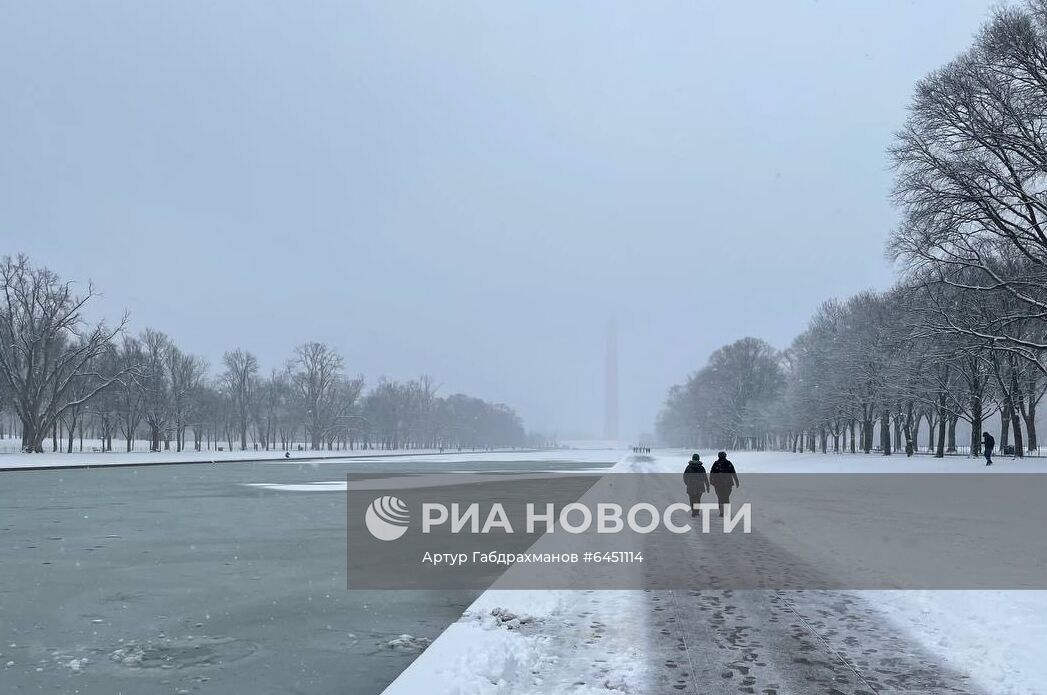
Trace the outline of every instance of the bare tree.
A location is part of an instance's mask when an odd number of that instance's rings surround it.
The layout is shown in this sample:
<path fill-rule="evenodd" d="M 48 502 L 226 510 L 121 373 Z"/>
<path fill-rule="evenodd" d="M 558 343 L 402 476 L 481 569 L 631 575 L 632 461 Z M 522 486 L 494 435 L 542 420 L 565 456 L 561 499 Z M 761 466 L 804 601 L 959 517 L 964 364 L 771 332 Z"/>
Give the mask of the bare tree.
<path fill-rule="evenodd" d="M 281 423 L 288 417 L 288 382 L 286 372 L 273 370 L 270 377 L 259 381 L 258 396 L 255 400 L 252 414 L 257 434 L 257 438 L 261 440 L 263 449 L 268 450 L 275 445 Z"/>
<path fill-rule="evenodd" d="M 185 432 L 187 425 L 195 419 L 198 414 L 200 405 L 200 392 L 207 370 L 207 364 L 203 359 L 183 352 L 173 345 L 168 352 L 166 364 L 168 380 L 170 385 L 171 411 L 173 419 L 177 451 L 182 451 L 185 445 Z"/>
<path fill-rule="evenodd" d="M 311 449 L 318 450 L 335 424 L 337 416 L 341 414 L 339 389 L 343 372 L 343 359 L 336 351 L 322 343 L 312 342 L 298 346 L 289 368 L 291 388 L 305 415 L 306 428 L 309 434 Z"/>
<path fill-rule="evenodd" d="M 169 448 L 170 434 L 170 427 L 173 417 L 173 408 L 170 377 L 167 369 L 171 352 L 174 348 L 170 340 L 164 333 L 151 329 L 147 329 L 141 334 L 142 362 L 138 369 L 138 379 L 144 393 L 144 419 L 150 430 L 150 451 L 160 451 L 162 447 Z"/>
<path fill-rule="evenodd" d="M 765 448 L 770 431 L 774 408 L 784 387 L 784 375 L 780 354 L 765 342 L 754 338 L 743 338 L 714 352 L 706 366 L 689 378 L 682 391 L 673 392 L 677 407 L 682 406 L 687 414 L 682 419 L 694 418 L 690 425 L 696 430 L 699 440 L 707 445 Z M 667 414 L 661 421 L 664 427 L 670 422 L 682 418 Z"/>
<path fill-rule="evenodd" d="M 964 303 L 946 302 L 935 306 L 935 325 L 941 330 L 957 333 L 986 342 L 996 351 L 1010 351 L 1045 370 L 1044 322 L 1047 317 L 1047 114 L 1047 3 L 1038 0 L 1023 7 L 999 9 L 966 53 L 919 83 L 905 128 L 899 133 L 892 152 L 897 174 L 894 196 L 903 213 L 903 221 L 892 237 L 890 249 L 916 283 L 945 285 L 970 296 L 1008 297 L 1015 311 L 980 313 L 967 311 Z M 1037 322 L 1038 329 L 1031 332 L 1011 330 L 1014 322 Z"/>
<path fill-rule="evenodd" d="M 247 449 L 247 436 L 248 426 L 258 386 L 258 364 L 254 354 L 240 349 L 225 353 L 223 360 L 226 368 L 221 378 L 222 383 L 233 407 L 241 449 Z"/>
<path fill-rule="evenodd" d="M 95 362 L 124 327 L 125 319 L 112 328 L 101 322 L 89 325 L 82 312 L 95 293 L 91 285 L 83 296 L 75 295 L 72 283 L 64 282 L 53 272 L 45 268 L 31 266 L 25 255 L 14 259 L 6 256 L 0 263 L 0 380 L 10 404 L 22 423 L 22 448 L 28 452 L 41 452 L 43 439 L 71 409 L 79 408 L 111 385 L 121 374 L 104 374 L 97 371 Z M 79 390 L 86 380 L 92 380 L 90 386 Z"/>
<path fill-rule="evenodd" d="M 0 263 L 0 412 L 10 408 L 22 422 L 23 448 L 41 452 L 44 437 L 51 435 L 55 451 L 61 434 L 66 451 L 73 451 L 75 436 L 93 428 L 105 450 L 111 450 L 114 433 L 122 435 L 130 452 L 137 436 L 148 436 L 151 450 L 186 447 L 187 429 L 192 428 L 195 448 L 201 449 L 206 434 L 208 448 L 225 440 L 246 450 L 249 436 L 264 447 L 292 446 L 304 430 L 311 448 L 353 448 L 358 441 L 368 448 L 379 442 L 390 448 L 450 446 L 518 446 L 528 441 L 517 414 L 508 407 L 459 394 L 446 399 L 438 397 L 436 381 L 427 376 L 408 382 L 383 382 L 364 400 L 364 377 L 345 377 L 341 355 L 329 346 L 317 342 L 300 345 L 285 368 L 262 380 L 256 358 L 241 348 L 225 354 L 223 374 L 209 384 L 206 361 L 180 350 L 166 334 L 152 328 L 114 342 L 125 322 L 110 330 L 103 322 L 89 326 L 81 314 L 94 293 L 90 285 L 84 297 L 75 296 L 71 286 L 46 269 L 32 267 L 24 256 Z M 0 438 L 7 434 L 6 420 L 0 419 Z"/>
<path fill-rule="evenodd" d="M 115 395 L 118 426 L 126 445 L 126 451 L 131 451 L 140 424 L 144 416 L 146 405 L 146 393 L 141 376 L 141 369 L 145 362 L 145 354 L 140 341 L 133 337 L 124 336 L 123 342 L 116 356 L 116 362 L 123 371 L 123 375 L 113 387 Z"/>

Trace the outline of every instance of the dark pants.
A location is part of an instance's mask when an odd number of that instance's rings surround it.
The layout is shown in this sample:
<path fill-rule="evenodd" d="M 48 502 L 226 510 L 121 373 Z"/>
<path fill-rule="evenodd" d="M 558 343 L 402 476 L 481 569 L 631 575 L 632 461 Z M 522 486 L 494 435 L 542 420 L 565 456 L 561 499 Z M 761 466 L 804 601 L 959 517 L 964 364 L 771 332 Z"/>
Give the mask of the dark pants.
<path fill-rule="evenodd" d="M 984 456 L 987 463 L 991 463 L 992 459 L 993 447 L 986 447 L 984 450 Z"/>
<path fill-rule="evenodd" d="M 694 506 L 700 504 L 702 495 L 702 492 L 697 493 L 688 493 L 688 496 L 691 507 L 691 516 L 695 517 L 699 515 L 698 509 Z"/>
<path fill-rule="evenodd" d="M 724 505 L 729 503 L 732 487 L 730 486 L 724 486 L 720 487 L 715 487 L 720 516 L 724 516 Z"/>

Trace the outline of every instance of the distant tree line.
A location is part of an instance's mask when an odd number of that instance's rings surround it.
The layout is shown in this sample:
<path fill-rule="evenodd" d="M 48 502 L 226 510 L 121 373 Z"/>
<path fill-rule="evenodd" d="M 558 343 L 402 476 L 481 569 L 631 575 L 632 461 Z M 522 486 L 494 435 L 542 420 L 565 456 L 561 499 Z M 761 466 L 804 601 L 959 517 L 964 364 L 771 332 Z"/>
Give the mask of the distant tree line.
<path fill-rule="evenodd" d="M 166 334 L 149 328 L 134 336 L 128 333 L 126 316 L 114 324 L 89 321 L 85 310 L 96 293 L 91 284 L 79 295 L 74 284 L 20 256 L 0 260 L 0 412 L 13 413 L 18 424 L 18 435 L 24 451 L 63 450 L 73 452 L 76 440 L 100 440 L 99 450 L 131 450 L 136 440 L 147 439 L 152 450 L 253 449 L 483 449 L 543 444 L 538 436 L 529 439 L 517 414 L 510 407 L 461 394 L 442 397 L 430 377 L 404 382 L 381 379 L 368 391 L 363 376 L 348 376 L 342 356 L 330 346 L 315 342 L 300 344 L 286 363 L 264 374 L 254 354 L 239 348 L 226 352 L 215 373 L 204 359 L 181 350 Z"/>
<path fill-rule="evenodd" d="M 1047 1 L 1037 0 L 1022 6 L 997 10 L 965 53 L 918 83 L 907 121 L 890 150 L 896 176 L 893 196 L 902 220 L 890 236 L 888 251 L 902 271 L 895 287 L 885 293 L 865 292 L 844 301 L 827 301 L 788 349 L 781 351 L 750 337 L 717 350 L 706 366 L 672 389 L 657 422 L 660 438 L 671 444 L 887 453 L 919 446 L 920 427 L 924 422 L 937 457 L 957 448 L 956 429 L 960 420 L 971 425 L 970 451 L 980 452 L 980 434 L 988 417 L 1000 414 L 999 446 L 1013 445 L 1017 454 L 1037 448 L 1036 413 L 1047 387 L 1047 50 Z"/>

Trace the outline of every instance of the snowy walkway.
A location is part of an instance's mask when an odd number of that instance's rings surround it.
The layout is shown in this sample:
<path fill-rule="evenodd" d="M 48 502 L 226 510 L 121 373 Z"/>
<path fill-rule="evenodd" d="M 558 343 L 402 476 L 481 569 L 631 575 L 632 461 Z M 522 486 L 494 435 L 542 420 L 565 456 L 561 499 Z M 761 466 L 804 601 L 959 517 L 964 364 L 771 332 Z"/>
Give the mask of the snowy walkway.
<path fill-rule="evenodd" d="M 725 591 L 656 591 L 645 596 L 651 618 L 647 632 L 647 660 L 650 679 L 644 693 L 739 694 L 785 695 L 791 693 L 831 693 L 853 695 L 873 695 L 879 693 L 980 693 L 965 676 L 955 673 L 890 624 L 875 609 L 856 596 L 838 592 Z"/>
<path fill-rule="evenodd" d="M 1043 692 L 1047 666 L 1040 653 L 1047 640 L 1047 591 L 801 591 L 712 589 L 699 591 L 487 591 L 386 690 L 384 695 L 410 695 L 422 691 L 438 695 L 492 695 L 558 693 L 593 695 L 597 693 L 730 693 L 734 695 L 945 693 L 1029 695 Z M 740 452 L 732 457 L 742 479 L 754 472 L 885 473 L 966 473 L 995 476 L 1016 473 L 1047 473 L 1047 461 L 1000 459 L 989 469 L 976 459 L 958 457 L 946 459 L 870 456 Z M 634 472 L 681 472 L 690 452 L 658 452 L 650 458 L 626 457 L 615 470 Z M 710 557 L 695 551 L 689 561 L 709 567 Z M 792 559 L 786 565 L 803 571 Z"/>

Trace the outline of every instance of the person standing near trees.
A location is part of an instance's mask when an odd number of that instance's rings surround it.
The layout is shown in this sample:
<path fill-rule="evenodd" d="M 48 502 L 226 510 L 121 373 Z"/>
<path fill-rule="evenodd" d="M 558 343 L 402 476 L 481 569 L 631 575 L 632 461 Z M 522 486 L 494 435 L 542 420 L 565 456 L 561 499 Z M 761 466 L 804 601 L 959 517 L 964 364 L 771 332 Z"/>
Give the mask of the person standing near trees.
<path fill-rule="evenodd" d="M 992 455 L 995 445 L 995 438 L 986 430 L 983 434 L 983 454 L 986 460 L 986 466 L 992 465 Z"/>
<path fill-rule="evenodd" d="M 730 503 L 730 495 L 733 487 L 740 487 L 740 483 L 732 462 L 728 460 L 726 452 L 720 451 L 717 459 L 712 466 L 710 473 L 711 483 L 716 492 L 720 518 L 724 516 L 724 505 Z"/>
<path fill-rule="evenodd" d="M 699 515 L 698 505 L 700 504 L 702 494 L 710 490 L 709 478 L 698 453 L 694 453 L 685 470 L 683 476 L 691 509 L 691 516 L 695 517 Z"/>

